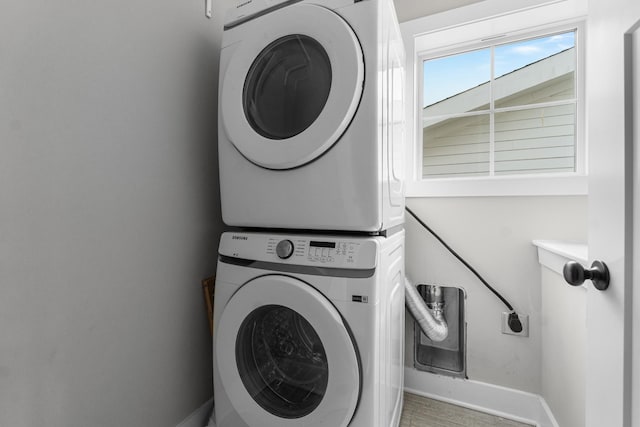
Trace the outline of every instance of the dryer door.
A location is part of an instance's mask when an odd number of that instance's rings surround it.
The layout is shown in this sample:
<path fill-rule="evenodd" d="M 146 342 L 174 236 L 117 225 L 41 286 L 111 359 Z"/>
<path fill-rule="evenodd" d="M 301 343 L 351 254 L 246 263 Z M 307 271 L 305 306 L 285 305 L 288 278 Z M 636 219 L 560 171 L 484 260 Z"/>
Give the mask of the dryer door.
<path fill-rule="evenodd" d="M 230 298 L 219 321 L 215 343 L 215 353 L 222 384 L 235 410 L 249 427 L 290 427 L 303 425 L 310 427 L 345 427 L 350 423 L 359 399 L 361 384 L 361 370 L 357 353 L 349 331 L 338 311 L 325 297 L 307 283 L 288 276 L 268 274 L 249 281 Z"/>
<path fill-rule="evenodd" d="M 354 116 L 362 94 L 364 75 L 364 62 L 361 48 L 354 32 L 344 19 L 331 10 L 313 4 L 295 4 L 269 13 L 242 25 L 242 41 L 227 48 L 234 49 L 221 81 L 221 121 L 228 138 L 246 159 L 262 167 L 270 169 L 290 169 L 309 163 L 329 149 L 342 135 Z"/>

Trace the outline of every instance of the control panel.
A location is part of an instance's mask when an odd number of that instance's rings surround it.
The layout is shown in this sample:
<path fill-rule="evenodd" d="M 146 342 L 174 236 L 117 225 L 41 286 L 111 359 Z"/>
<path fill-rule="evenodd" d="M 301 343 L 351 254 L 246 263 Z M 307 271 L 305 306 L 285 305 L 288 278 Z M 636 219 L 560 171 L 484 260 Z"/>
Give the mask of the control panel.
<path fill-rule="evenodd" d="M 270 238 L 267 243 L 267 254 L 271 254 L 275 253 L 280 259 L 287 259 L 295 254 L 297 258 L 305 258 L 308 262 L 329 263 L 333 263 L 337 261 L 341 264 L 353 264 L 359 253 L 360 243 L 352 241 L 318 240 L 294 239 L 295 242 L 288 239 L 280 240 L 277 238 Z"/>
<path fill-rule="evenodd" d="M 281 235 L 268 235 L 253 233 L 243 233 L 229 232 L 223 234 L 220 246 L 220 254 L 240 258 L 258 261 L 265 261 L 301 265 L 309 265 L 332 268 L 375 268 L 377 260 L 377 249 L 379 237 L 346 238 L 340 237 Z"/>

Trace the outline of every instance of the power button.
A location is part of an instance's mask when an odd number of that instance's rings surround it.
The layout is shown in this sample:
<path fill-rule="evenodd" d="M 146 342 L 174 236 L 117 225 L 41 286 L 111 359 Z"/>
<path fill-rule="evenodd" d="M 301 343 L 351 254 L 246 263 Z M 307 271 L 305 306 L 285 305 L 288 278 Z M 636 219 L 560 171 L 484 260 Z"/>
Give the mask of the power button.
<path fill-rule="evenodd" d="M 277 244 L 276 249 L 276 253 L 279 258 L 284 259 L 290 258 L 294 251 L 294 247 L 293 243 L 289 240 L 282 240 Z"/>

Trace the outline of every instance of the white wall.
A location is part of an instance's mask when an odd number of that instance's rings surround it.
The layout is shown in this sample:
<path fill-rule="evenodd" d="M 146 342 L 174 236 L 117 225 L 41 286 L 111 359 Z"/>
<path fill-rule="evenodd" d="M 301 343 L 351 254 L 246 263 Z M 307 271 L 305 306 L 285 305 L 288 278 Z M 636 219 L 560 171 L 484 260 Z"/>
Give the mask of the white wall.
<path fill-rule="evenodd" d="M 221 226 L 219 209 L 216 148 L 217 72 L 222 21 L 205 19 L 203 1 L 118 0 L 103 2 L 50 2 L 39 0 L 4 2 L 0 17 L 0 425 L 13 427 L 173 426 L 211 397 L 211 352 L 199 281 L 215 271 L 217 243 Z"/>
<path fill-rule="evenodd" d="M 501 314 L 507 308 L 492 294 L 464 267 L 409 216 L 405 225 L 407 231 L 406 272 L 416 283 L 430 283 L 461 287 L 466 290 L 467 350 L 468 375 L 470 379 L 540 394 L 542 390 L 541 286 L 541 277 L 536 250 L 531 242 L 535 239 L 578 241 L 586 242 L 587 233 L 586 196 L 559 197 L 482 197 L 460 198 L 413 198 L 407 200 L 407 205 L 438 233 L 508 299 L 519 313 L 529 315 L 531 335 L 527 338 L 501 334 Z M 405 354 L 407 366 L 413 366 L 413 326 L 408 319 Z"/>
<path fill-rule="evenodd" d="M 561 274 L 542 266 L 541 271 L 542 301 L 542 322 L 541 326 L 542 336 L 542 395 L 561 427 L 583 427 L 585 423 L 586 337 L 586 287 L 572 287 L 567 284 Z"/>
<path fill-rule="evenodd" d="M 417 18 L 460 7 L 481 1 L 483 0 L 433 0 L 427 1 L 405 0 L 394 0 L 395 7 L 399 22 L 405 22 Z"/>

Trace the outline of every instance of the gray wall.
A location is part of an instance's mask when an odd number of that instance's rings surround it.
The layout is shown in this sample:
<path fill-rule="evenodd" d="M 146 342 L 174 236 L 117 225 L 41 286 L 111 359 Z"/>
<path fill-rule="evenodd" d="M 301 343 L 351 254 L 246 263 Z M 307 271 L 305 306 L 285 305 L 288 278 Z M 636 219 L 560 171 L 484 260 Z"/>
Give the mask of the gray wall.
<path fill-rule="evenodd" d="M 0 426 L 174 426 L 211 396 L 211 350 L 199 281 L 215 271 L 217 243 L 221 229 L 216 156 L 217 72 L 222 21 L 205 19 L 203 1 L 114 0 L 110 1 L 15 1 L 4 2 L 0 16 Z"/>
<path fill-rule="evenodd" d="M 406 272 L 416 283 L 437 284 L 464 288 L 466 292 L 467 350 L 468 375 L 470 379 L 540 394 L 542 390 L 542 307 L 541 277 L 536 248 L 530 243 L 535 239 L 558 240 L 586 242 L 587 231 L 586 196 L 566 197 L 480 197 L 458 198 L 413 198 L 407 200 L 407 205 L 415 212 L 508 299 L 519 313 L 529 315 L 531 335 L 527 338 L 501 334 L 501 314 L 507 308 L 412 218 L 406 217 Z M 413 324 L 407 314 L 405 360 L 406 366 L 413 366 Z"/>

